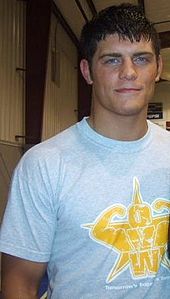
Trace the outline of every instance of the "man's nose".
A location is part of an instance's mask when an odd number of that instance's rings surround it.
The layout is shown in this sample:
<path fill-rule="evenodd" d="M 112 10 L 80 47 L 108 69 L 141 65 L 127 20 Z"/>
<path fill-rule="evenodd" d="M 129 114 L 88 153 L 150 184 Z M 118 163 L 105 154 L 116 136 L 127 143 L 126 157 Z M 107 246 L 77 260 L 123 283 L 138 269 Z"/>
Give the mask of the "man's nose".
<path fill-rule="evenodd" d="M 126 59 L 125 62 L 124 60 L 120 69 L 119 78 L 122 80 L 135 80 L 137 78 L 137 74 L 136 67 L 131 59 Z"/>

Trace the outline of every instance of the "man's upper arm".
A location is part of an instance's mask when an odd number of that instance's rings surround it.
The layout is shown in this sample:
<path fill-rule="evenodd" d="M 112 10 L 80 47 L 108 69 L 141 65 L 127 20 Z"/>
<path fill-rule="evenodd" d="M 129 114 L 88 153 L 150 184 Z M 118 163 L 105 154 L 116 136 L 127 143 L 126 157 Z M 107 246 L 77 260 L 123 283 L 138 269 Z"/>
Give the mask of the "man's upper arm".
<path fill-rule="evenodd" d="M 20 299 L 18 298 L 27 299 L 37 299 L 38 290 L 42 278 L 45 272 L 47 265 L 47 263 L 34 262 L 26 260 L 6 254 L 2 254 L 2 293 L 3 299 Z"/>

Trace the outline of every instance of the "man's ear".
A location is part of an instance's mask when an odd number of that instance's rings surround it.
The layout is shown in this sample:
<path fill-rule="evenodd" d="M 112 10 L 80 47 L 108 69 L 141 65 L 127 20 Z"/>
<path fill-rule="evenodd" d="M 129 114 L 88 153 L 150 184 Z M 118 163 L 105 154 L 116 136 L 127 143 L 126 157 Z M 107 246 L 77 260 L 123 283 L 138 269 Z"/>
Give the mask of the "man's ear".
<path fill-rule="evenodd" d="M 90 67 L 88 61 L 86 59 L 82 59 L 80 63 L 80 69 L 83 76 L 87 83 L 87 84 L 91 85 L 93 82 L 92 78 L 91 80 Z"/>
<path fill-rule="evenodd" d="M 158 82 L 160 78 L 160 74 L 161 76 L 163 66 L 162 57 L 159 55 L 157 63 L 157 74 L 155 80 L 155 82 Z"/>

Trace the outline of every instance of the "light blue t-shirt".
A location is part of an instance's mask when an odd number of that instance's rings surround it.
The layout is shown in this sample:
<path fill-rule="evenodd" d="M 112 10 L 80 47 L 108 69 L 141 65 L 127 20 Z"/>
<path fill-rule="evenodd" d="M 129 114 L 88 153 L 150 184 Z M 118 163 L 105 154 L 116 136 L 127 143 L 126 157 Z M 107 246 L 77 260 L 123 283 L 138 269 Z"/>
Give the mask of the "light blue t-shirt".
<path fill-rule="evenodd" d="M 48 299 L 132 299 L 137 298 L 144 299 L 170 299 L 170 264 L 166 254 L 170 201 L 170 136 L 168 132 L 148 121 L 148 131 L 144 137 L 136 141 L 118 141 L 102 136 L 94 131 L 88 124 L 86 118 L 80 122 L 54 137 L 34 147 L 26 153 L 19 163 L 15 171 L 11 186 L 8 203 L 1 230 L 0 243 L 0 250 L 9 254 L 33 261 L 48 262 L 48 270 L 49 282 Z"/>

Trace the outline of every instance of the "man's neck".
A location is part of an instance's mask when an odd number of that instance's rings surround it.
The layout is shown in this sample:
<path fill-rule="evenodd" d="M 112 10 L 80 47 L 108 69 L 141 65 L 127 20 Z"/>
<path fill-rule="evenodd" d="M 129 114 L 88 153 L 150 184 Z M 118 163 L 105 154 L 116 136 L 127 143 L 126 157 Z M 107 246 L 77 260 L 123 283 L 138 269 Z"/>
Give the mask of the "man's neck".
<path fill-rule="evenodd" d="M 97 116 L 92 113 L 89 118 L 88 122 L 92 129 L 93 129 L 98 133 L 106 137 L 117 140 L 126 141 L 132 141 L 137 140 L 141 138 L 146 134 L 148 127 L 146 118 L 142 117 L 131 116 L 131 117 L 127 116 L 123 117 L 118 117 L 116 120 L 114 116 L 111 120 L 108 118 L 104 120 Z"/>

